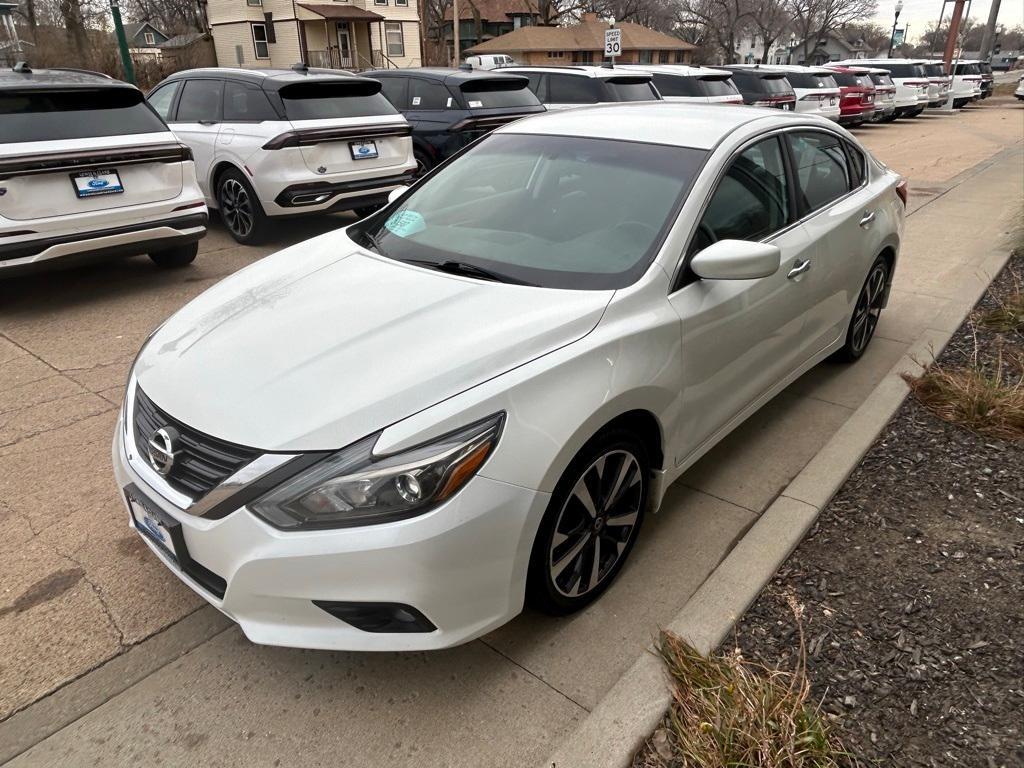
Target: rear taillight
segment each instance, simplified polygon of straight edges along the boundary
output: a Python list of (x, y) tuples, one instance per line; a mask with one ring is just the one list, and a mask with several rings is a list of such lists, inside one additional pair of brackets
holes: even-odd
[(192, 161), (194, 158), (193, 153), (190, 147), (186, 145), (182, 144), (180, 145), (181, 159), (183, 161)]
[(298, 147), (300, 144), (298, 135), (293, 132), (287, 132), (277, 136), (265, 143), (261, 148), (265, 150), (276, 150), (285, 148)]
[(901, 178), (895, 188), (896, 193), (905, 207), (907, 205), (908, 195), (908, 184), (906, 178)]

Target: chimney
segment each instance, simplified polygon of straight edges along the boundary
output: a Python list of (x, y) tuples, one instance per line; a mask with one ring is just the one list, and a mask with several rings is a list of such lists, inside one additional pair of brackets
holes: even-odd
[(594, 23), (598, 21), (598, 14), (595, 12), (586, 12), (582, 14), (582, 19), (583, 23)]

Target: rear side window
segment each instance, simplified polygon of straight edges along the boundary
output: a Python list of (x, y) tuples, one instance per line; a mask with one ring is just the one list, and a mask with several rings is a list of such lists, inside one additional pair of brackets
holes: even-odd
[(857, 188), (866, 180), (866, 162), (863, 153), (850, 142), (843, 142), (847, 153), (851, 184), (851, 188)]
[(716, 241), (725, 239), (760, 240), (785, 227), (789, 220), (789, 202), (786, 174), (779, 140), (772, 136), (743, 151), (730, 167), (713, 195), (703, 216), (690, 249), (691, 253), (701, 250)]
[(380, 80), (382, 87), (382, 93), (385, 97), (396, 109), (403, 110), (408, 108), (407, 92), (408, 80), (403, 77), (382, 77)]
[(893, 81), (889, 75), (881, 74), (871, 74), (871, 79), (874, 84), (880, 86), (889, 86), (893, 85)]
[(173, 104), (174, 99), (181, 85), (181, 81), (176, 81), (162, 86), (152, 93), (147, 99), (149, 103), (165, 122), (169, 120), (170, 110)]
[(452, 101), (451, 95), (442, 84), (413, 77), (409, 82), (409, 108), (415, 110), (440, 110), (448, 108)]
[(547, 74), (547, 101), (554, 103), (585, 104), (594, 104), (599, 102), (597, 83), (594, 79), (586, 77), (558, 74)]
[(64, 90), (0, 91), (0, 143), (59, 140), (137, 134), (167, 131), (166, 126), (146, 102), (142, 93), (134, 89), (124, 88), (84, 88)]
[(287, 118), (294, 121), (307, 120), (349, 118), (396, 114), (397, 110), (380, 92), (380, 86), (378, 82), (353, 78), (352, 82), (330, 81), (296, 83), (283, 87), (280, 92)]
[(870, 78), (866, 75), (861, 75), (850, 73), (837, 72), (834, 76), (834, 80), (838, 85), (846, 87), (869, 87), (873, 85)]
[(700, 82), (694, 77), (660, 74), (656, 73), (653, 77), (654, 84), (663, 97), (700, 97), (704, 95), (700, 86)]
[(240, 83), (228, 81), (224, 87), (224, 112), (223, 117), (224, 121), (245, 122), (256, 122), (279, 119), (271, 106), (267, 97), (262, 89)]
[(790, 73), (785, 76), (793, 88), (812, 89), (836, 88), (836, 81), (832, 76), (807, 73), (799, 72), (801, 73)]
[(221, 108), (223, 85), (223, 81), (209, 79), (187, 80), (183, 87), (176, 114), (175, 121), (182, 122), (218, 121), (221, 117)]
[(735, 85), (729, 77), (701, 77), (700, 83), (705, 95), (710, 96), (716, 96), (737, 95), (739, 92)]
[(463, 99), (469, 109), (486, 108), (535, 107), (541, 104), (534, 93), (527, 86), (529, 82), (525, 79), (499, 78), (476, 79), (462, 84), (461, 89)]
[(807, 213), (824, 207), (847, 193), (852, 188), (847, 156), (841, 139), (835, 135), (816, 132), (786, 134), (786, 139), (790, 144), (794, 158), (798, 197)]
[(605, 80), (604, 87), (609, 97), (605, 100), (617, 102), (630, 102), (658, 100), (658, 96), (652, 86), (649, 78), (610, 78)]
[(884, 67), (884, 68), (889, 70), (892, 77), (895, 78), (911, 78), (919, 75), (914, 65), (906, 64), (890, 64), (887, 62)]

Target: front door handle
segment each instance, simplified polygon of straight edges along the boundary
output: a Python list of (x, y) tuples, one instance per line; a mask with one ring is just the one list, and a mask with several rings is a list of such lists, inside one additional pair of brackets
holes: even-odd
[(869, 227), (876, 217), (876, 213), (873, 211), (866, 211), (862, 217), (859, 223), (860, 226), (865, 228)]
[(805, 273), (811, 268), (811, 264), (810, 260), (799, 261), (794, 262), (794, 265), (787, 275), (787, 279), (794, 279)]

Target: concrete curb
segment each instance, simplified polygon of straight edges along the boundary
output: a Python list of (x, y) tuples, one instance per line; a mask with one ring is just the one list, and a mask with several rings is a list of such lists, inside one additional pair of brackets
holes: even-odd
[[(837, 432), (771, 504), (664, 629), (677, 634), (702, 653), (708, 654), (719, 646), (814, 523), (820, 513), (864, 457), (910, 391), (902, 378), (903, 373), (918, 374), (939, 354), (1012, 255), (1009, 249), (995, 250), (975, 271), (976, 279), (963, 284), (957, 295), (931, 323)], [(667, 678), (652, 644), (543, 764), (545, 768), (627, 768), (632, 762), (633, 756), (664, 716), (671, 699)]]
[(163, 630), (6, 719), (0, 723), (0, 764), (6, 763), (161, 668), (232, 626), (233, 622), (211, 606), (204, 606)]

